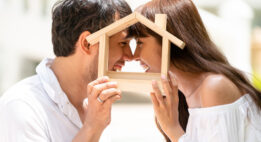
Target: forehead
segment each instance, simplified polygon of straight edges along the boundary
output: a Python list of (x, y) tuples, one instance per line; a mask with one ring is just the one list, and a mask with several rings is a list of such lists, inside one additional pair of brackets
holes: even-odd
[(129, 31), (128, 36), (128, 37), (132, 37), (136, 38), (147, 37), (149, 34), (147, 27), (140, 23), (137, 23), (135, 24), (130, 27), (129, 28), (128, 33)]
[(125, 40), (132, 39), (128, 37), (128, 31), (126, 30), (122, 30), (124, 31), (121, 31), (117, 33), (110, 37), (110, 39), (116, 39), (121, 40)]

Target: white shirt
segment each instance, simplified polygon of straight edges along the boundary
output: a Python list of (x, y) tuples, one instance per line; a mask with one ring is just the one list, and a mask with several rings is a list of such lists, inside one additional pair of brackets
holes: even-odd
[(239, 99), (235, 102), (231, 104), (217, 106), (206, 108), (199, 108), (189, 109), (190, 114), (187, 127), (186, 132), (179, 140), (179, 142), (261, 142), (261, 113), (258, 109), (256, 105), (253, 101), (249, 94), (246, 94)]
[[(62, 90), (56, 77), (50, 67), (53, 61), (52, 59), (44, 59), (36, 68), (37, 75), (28, 78), (18, 83), (8, 90), (3, 96), (0, 100), (0, 142), (67, 142), (71, 142), (82, 126), (78, 113), (74, 106), (70, 103), (66, 95)], [(107, 130), (105, 130), (100, 140), (102, 142), (106, 142), (111, 141)]]

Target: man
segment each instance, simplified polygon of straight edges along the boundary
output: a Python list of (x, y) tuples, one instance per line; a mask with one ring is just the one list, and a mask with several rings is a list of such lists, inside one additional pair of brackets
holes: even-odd
[[(121, 98), (121, 92), (117, 87), (117, 83), (109, 81), (108, 77), (100, 78), (96, 80), (97, 76), (98, 60), (98, 44), (92, 46), (86, 41), (86, 37), (104, 27), (123, 17), (128, 16), (132, 12), (127, 3), (123, 0), (64, 0), (56, 4), (53, 11), (52, 34), (53, 47), (56, 59), (45, 59), (40, 63), (36, 69), (37, 75), (28, 78), (18, 83), (7, 91), (0, 100), (0, 141), (3, 142), (45, 142), (49, 141), (58, 142), (67, 142), (72, 141), (77, 142), (82, 141), (89, 142), (108, 141), (106, 137), (100, 137), (105, 129), (110, 123), (111, 107), (113, 103)], [(112, 70), (120, 69), (124, 64), (124, 60), (131, 60), (132, 56), (129, 45), (130, 39), (127, 38), (128, 32), (123, 30), (110, 38), (111, 54), (109, 61), (109, 69)]]

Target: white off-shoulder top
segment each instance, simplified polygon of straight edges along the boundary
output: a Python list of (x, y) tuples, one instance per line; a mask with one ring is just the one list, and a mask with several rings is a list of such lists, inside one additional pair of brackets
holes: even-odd
[(261, 142), (261, 111), (257, 107), (250, 95), (246, 94), (233, 103), (229, 104), (211, 107), (205, 108), (197, 108), (189, 109), (189, 114), (190, 114), (187, 126), (186, 132), (179, 140), (179, 142)]

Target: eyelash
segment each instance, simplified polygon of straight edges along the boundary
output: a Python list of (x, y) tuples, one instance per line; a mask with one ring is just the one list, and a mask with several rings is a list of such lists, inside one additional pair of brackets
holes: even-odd
[(140, 41), (136, 41), (138, 42), (135, 44), (140, 45), (142, 45), (144, 43)]
[(121, 42), (120, 45), (122, 47), (126, 46), (128, 43), (126, 42)]

